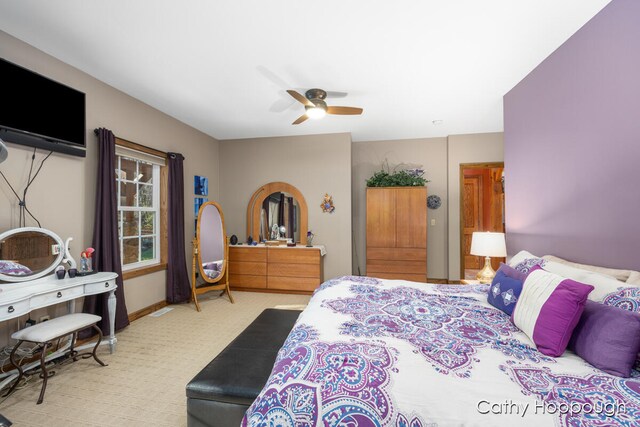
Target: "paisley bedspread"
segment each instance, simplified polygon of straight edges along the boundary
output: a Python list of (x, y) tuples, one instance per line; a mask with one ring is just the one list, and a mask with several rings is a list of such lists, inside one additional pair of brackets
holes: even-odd
[(282, 426), (382, 426), (409, 427), (514, 425), (535, 426), (640, 426), (640, 372), (630, 379), (614, 377), (594, 368), (570, 352), (556, 359), (540, 354), (528, 338), (513, 325), (508, 316), (486, 302), (488, 285), (433, 285), (402, 281), (347, 276), (326, 282), (317, 290), (281, 349), (267, 384), (245, 415), (242, 425), (263, 427)]

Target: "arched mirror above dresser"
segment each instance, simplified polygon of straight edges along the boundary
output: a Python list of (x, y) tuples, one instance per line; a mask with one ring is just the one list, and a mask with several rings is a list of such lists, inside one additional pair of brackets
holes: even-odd
[(247, 236), (251, 236), (253, 240), (261, 242), (265, 240), (277, 240), (272, 238), (273, 225), (285, 226), (284, 238), (293, 238), (295, 242), (303, 245), (307, 244), (308, 218), (308, 210), (306, 200), (300, 191), (293, 185), (283, 182), (272, 182), (260, 187), (251, 197), (247, 210)]
[(252, 245), (243, 244), (229, 246), (229, 282), (232, 289), (270, 292), (311, 293), (323, 282), (323, 260), (327, 249), (322, 245), (307, 246), (308, 218), (308, 210), (305, 198), (300, 190), (291, 184), (283, 182), (272, 182), (259, 187), (250, 198), (247, 210), (247, 236), (260, 243)]

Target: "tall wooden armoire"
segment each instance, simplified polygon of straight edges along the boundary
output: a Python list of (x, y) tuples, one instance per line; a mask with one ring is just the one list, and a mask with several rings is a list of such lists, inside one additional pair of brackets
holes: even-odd
[(427, 187), (371, 187), (367, 189), (366, 232), (366, 272), (368, 276), (391, 279), (400, 279), (421, 282), (427, 282)]

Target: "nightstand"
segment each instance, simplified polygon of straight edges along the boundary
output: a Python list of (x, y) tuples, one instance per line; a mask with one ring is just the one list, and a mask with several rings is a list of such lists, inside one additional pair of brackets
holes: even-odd
[(459, 281), (461, 282), (459, 283), (466, 285), (477, 285), (481, 284), (479, 280), (472, 279), (474, 280), (468, 279), (464, 279)]

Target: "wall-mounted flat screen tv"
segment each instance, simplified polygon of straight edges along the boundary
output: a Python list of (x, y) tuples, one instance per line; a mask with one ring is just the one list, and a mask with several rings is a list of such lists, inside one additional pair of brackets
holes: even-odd
[(85, 94), (81, 92), (0, 58), (0, 137), (5, 141), (83, 157), (85, 156), (86, 127), (85, 122)]

